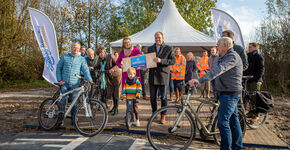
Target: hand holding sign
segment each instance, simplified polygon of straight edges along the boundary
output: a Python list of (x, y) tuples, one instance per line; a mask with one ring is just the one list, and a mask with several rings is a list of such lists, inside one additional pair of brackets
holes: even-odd
[(161, 61), (162, 60), (158, 57), (155, 57), (154, 60), (155, 63), (160, 63)]
[[(126, 72), (129, 67), (133, 67), (137, 70), (139, 70), (144, 69), (157, 67), (157, 65), (155, 61), (154, 62), (154, 58), (156, 58), (156, 53), (149, 53), (144, 55), (133, 57), (124, 58), (123, 60), (123, 64), (122, 66), (123, 72)], [(160, 60), (156, 59), (161, 62), (161, 59), (159, 58)]]

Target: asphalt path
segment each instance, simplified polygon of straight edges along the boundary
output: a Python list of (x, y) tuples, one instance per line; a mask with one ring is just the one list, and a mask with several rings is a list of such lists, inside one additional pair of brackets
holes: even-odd
[[(106, 134), (102, 134), (92, 137), (84, 137), (80, 135), (74, 134), (68, 134), (46, 133), (26, 133), (24, 134), (19, 134), (12, 136), (1, 136), (0, 141), (0, 149), (11, 150), (40, 150), (38, 149), (45, 150), (68, 150), (72, 149), (79, 150), (151, 150), (153, 149), (147, 140), (141, 139), (137, 139), (132, 137)], [(199, 148), (190, 147), (189, 149), (194, 150), (201, 149)], [(173, 147), (169, 149), (175, 150), (173, 149), (178, 149), (178, 147)]]

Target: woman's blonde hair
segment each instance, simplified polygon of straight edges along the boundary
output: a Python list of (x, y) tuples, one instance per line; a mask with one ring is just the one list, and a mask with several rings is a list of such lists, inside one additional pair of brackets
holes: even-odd
[[(129, 40), (131, 43), (131, 39), (129, 37), (125, 37), (124, 39), (123, 37), (122, 46), (121, 52), (125, 51), (123, 49), (125, 48), (124, 43), (126, 40)], [(133, 47), (132, 42), (131, 44), (131, 49)]]
[(179, 47), (175, 47), (174, 49), (174, 53), (176, 50), (180, 50), (181, 53), (181, 49)]
[(195, 59), (193, 58), (194, 56), (192, 52), (188, 52), (186, 56), (192, 56), (191, 60)]
[(128, 74), (131, 72), (135, 74), (136, 76), (136, 69), (132, 67), (129, 67), (127, 71), (127, 75)]

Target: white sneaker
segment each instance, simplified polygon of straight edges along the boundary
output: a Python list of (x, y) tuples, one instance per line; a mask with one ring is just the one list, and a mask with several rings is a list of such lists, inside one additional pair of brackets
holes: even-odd
[(140, 125), (140, 124), (139, 120), (136, 120), (136, 126), (139, 127)]

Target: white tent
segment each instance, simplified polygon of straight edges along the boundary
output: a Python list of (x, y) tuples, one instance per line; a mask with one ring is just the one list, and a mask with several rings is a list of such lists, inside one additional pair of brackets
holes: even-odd
[[(143, 46), (151, 46), (154, 42), (154, 34), (158, 31), (163, 32), (165, 40), (163, 41), (167, 44), (173, 46), (177, 46), (181, 47), (182, 51), (200, 51), (203, 49), (200, 47), (205, 47), (210, 48), (208, 47), (217, 45), (215, 39), (195, 29), (186, 22), (179, 13), (176, 7), (174, 2), (171, 0), (166, 0), (161, 11), (158, 16), (152, 24), (145, 29), (137, 33), (130, 36), (133, 45), (139, 44), (139, 43)], [(111, 47), (122, 47), (122, 39), (115, 41), (110, 43)]]

